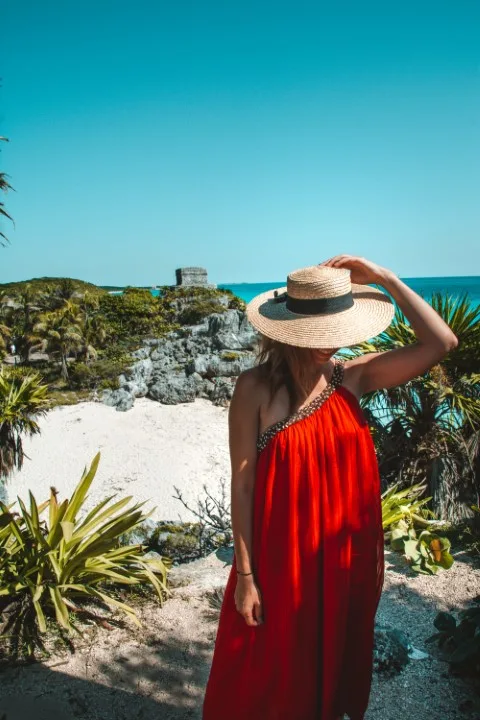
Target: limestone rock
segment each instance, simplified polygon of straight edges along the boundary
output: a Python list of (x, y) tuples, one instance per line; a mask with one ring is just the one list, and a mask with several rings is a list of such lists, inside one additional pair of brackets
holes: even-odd
[(190, 376), (188, 377), (184, 374), (159, 377), (149, 389), (148, 396), (153, 399), (166, 404), (171, 405), (186, 402), (194, 402), (196, 395), (196, 389), (195, 382)]
[(122, 388), (113, 391), (109, 390), (104, 390), (103, 402), (108, 405), (115, 407), (117, 411), (125, 411), (133, 407), (134, 401), (134, 395), (127, 390)]

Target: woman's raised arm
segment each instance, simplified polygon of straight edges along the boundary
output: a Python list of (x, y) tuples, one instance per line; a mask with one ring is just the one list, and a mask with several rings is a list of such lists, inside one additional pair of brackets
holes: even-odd
[(441, 360), (447, 353), (458, 345), (458, 339), (450, 328), (428, 302), (422, 298), (391, 271), (363, 258), (346, 255), (340, 255), (322, 264), (351, 269), (351, 281), (360, 284), (375, 283), (389, 292), (410, 323), (418, 342), (408, 346), (383, 352), (367, 353), (359, 357), (347, 361), (345, 367), (350, 369), (351, 383), (355, 385), (359, 395), (378, 389), (397, 386), (423, 373)]

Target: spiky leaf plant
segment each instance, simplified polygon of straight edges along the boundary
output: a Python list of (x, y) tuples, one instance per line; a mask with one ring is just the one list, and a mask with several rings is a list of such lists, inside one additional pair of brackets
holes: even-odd
[(140, 622), (134, 609), (114, 597), (112, 587), (147, 584), (153, 587), (161, 604), (169, 594), (167, 586), (167, 572), (171, 564), (170, 560), (146, 557), (143, 545), (122, 546), (118, 538), (146, 520), (154, 510), (145, 515), (140, 509), (145, 503), (136, 503), (131, 508), (126, 507), (132, 498), (126, 497), (109, 504), (116, 495), (105, 498), (90, 511), (79, 517), (97, 469), (100, 457), (98, 452), (89, 468), (85, 470), (80, 481), (70, 498), (58, 503), (56, 490), (52, 488), (49, 500), (38, 505), (33, 494), (29, 493), (29, 510), (19, 498), (20, 514), (0, 502), (0, 607), (3, 624), (1, 638), (10, 639), (11, 651), (23, 644), (31, 655), (41, 640), (40, 634), (47, 631), (47, 618), (53, 618), (63, 630), (79, 632), (70, 613), (82, 613), (82, 601), (88, 600), (101, 605), (121, 609), (136, 625)]

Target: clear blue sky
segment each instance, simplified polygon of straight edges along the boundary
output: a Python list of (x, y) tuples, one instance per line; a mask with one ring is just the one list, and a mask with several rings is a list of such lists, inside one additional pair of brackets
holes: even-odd
[(12, 244), (0, 252), (0, 282), (50, 275), (76, 277), (101, 284), (174, 284), (176, 266), (204, 265), (213, 283), (279, 281), (291, 270), (343, 252), (364, 255), (405, 277), (480, 274), (480, 10), (479, 1), (329, 2), (211, 1), (81, 0), (3, 0), (1, 13), (0, 46), (0, 134), (10, 137), (0, 159), (16, 191), (5, 198), (17, 228), (2, 223)]

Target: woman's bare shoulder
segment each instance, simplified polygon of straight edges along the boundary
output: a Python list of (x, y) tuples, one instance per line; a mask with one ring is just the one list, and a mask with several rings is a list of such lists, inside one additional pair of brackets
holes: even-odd
[(268, 397), (268, 386), (258, 365), (241, 372), (237, 378), (234, 391), (234, 396), (244, 402), (248, 402), (257, 407), (261, 405), (264, 400)]

